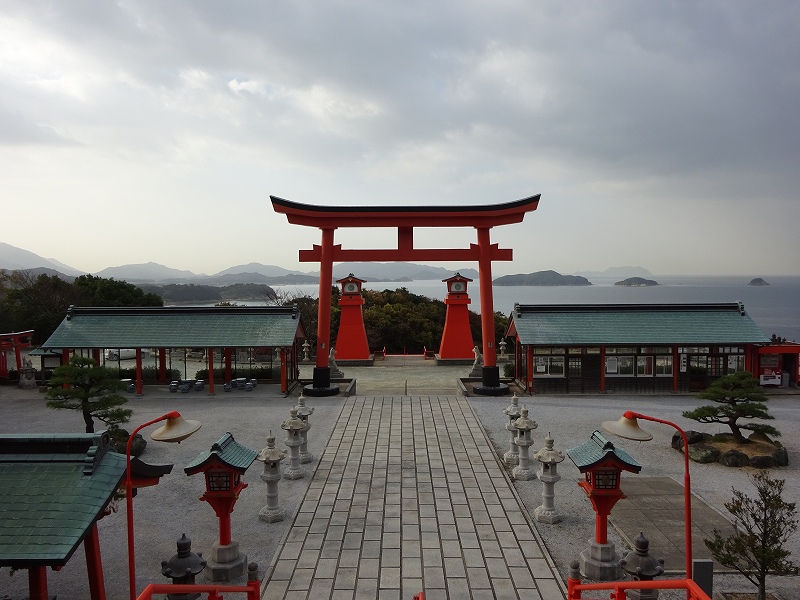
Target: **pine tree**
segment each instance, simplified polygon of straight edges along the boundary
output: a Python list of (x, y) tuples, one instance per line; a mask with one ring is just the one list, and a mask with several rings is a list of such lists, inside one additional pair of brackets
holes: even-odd
[(740, 424), (739, 419), (756, 419), (769, 420), (773, 419), (764, 403), (767, 399), (766, 395), (758, 386), (758, 381), (749, 373), (743, 371), (721, 377), (715, 381), (705, 390), (697, 396), (702, 399), (711, 400), (717, 405), (706, 405), (683, 413), (684, 417), (703, 423), (720, 423), (729, 426), (738, 443), (746, 441), (741, 430), (747, 430), (780, 437), (780, 432), (770, 425), (750, 422)]
[(119, 424), (128, 422), (132, 413), (130, 409), (122, 408), (127, 399), (118, 393), (124, 388), (124, 383), (119, 380), (115, 370), (100, 366), (91, 358), (73, 355), (68, 363), (55, 369), (48, 384), (47, 407), (57, 409), (80, 410), (85, 423), (85, 433), (94, 433), (94, 417), (103, 422), (113, 431)]
[(771, 479), (768, 471), (761, 471), (750, 478), (757, 491), (757, 498), (752, 498), (733, 488), (733, 499), (723, 505), (734, 517), (735, 533), (724, 539), (718, 529), (713, 531), (713, 539), (704, 541), (713, 556), (720, 564), (737, 570), (758, 588), (759, 600), (766, 600), (766, 579), (768, 575), (798, 575), (798, 567), (789, 560), (791, 552), (783, 547), (798, 527), (797, 513), (794, 502), (785, 502), (782, 497), (785, 480)]

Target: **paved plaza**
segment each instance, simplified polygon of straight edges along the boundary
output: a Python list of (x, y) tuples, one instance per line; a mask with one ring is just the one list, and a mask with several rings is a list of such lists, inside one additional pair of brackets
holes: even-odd
[[(346, 376), (357, 378), (357, 396), (306, 399), (314, 411), (308, 449), (314, 456), (303, 479), (279, 482), (279, 501), (287, 516), (281, 523), (261, 523), (257, 514), (267, 501), (260, 463), (254, 463), (242, 478), (247, 485), (232, 514), (232, 532), (247, 560), (258, 563), (266, 598), (352, 599), (365, 598), (409, 599), (424, 589), (427, 598), (563, 599), (567, 566), (594, 534), (592, 507), (576, 484), (579, 474), (568, 458), (560, 467), (563, 479), (556, 487), (556, 505), (565, 516), (559, 525), (533, 524), (530, 517), (542, 499), (539, 481), (512, 482), (499, 458), (509, 443), (504, 410), (510, 398), (458, 397), (455, 380), (469, 371), (469, 366), (436, 367), (432, 361), (396, 356), (373, 367), (343, 367)], [(128, 396), (135, 425), (174, 409), (204, 424), (199, 432), (178, 445), (150, 442), (142, 459), (152, 463), (174, 463), (174, 471), (154, 487), (141, 489), (135, 499), (137, 590), (152, 582), (167, 582), (159, 564), (176, 553), (176, 541), (184, 532), (193, 540), (193, 550), (207, 556), (219, 532), (212, 507), (198, 500), (204, 489), (202, 477), (186, 477), (182, 469), (229, 430), (246, 447), (261, 449), (270, 431), (284, 449), (282, 425), (298, 395), (284, 397), (275, 385), (259, 385), (255, 391), (170, 393), (163, 386), (147, 386), (142, 397)], [(654, 555), (665, 559), (667, 570), (678, 575), (683, 567), (682, 458), (669, 448), (670, 428), (655, 426), (652, 444), (628, 443), (624, 447), (644, 466), (640, 475), (624, 477), (622, 488), (629, 496), (614, 508), (609, 536), (621, 554), (642, 529), (650, 539)], [(540, 426), (533, 432), (537, 449), (550, 431), (560, 451), (581, 444), (602, 421), (618, 418), (623, 410), (631, 407), (682, 423), (680, 413), (696, 404), (694, 397), (527, 396), (520, 399)], [(0, 386), (0, 433), (82, 431), (82, 419), (75, 413), (47, 409), (41, 392)], [(722, 504), (730, 498), (730, 487), (744, 488), (748, 471), (693, 463), (695, 558), (704, 555), (702, 539), (714, 525), (727, 525)], [(124, 502), (98, 524), (109, 600), (126, 599), (128, 586)], [(797, 396), (780, 396), (770, 402), (790, 454), (790, 466), (775, 473), (787, 481), (786, 498), (796, 498), (800, 486), (795, 459), (800, 439)], [(47, 573), (51, 593), (61, 599), (89, 597), (82, 547), (61, 571)], [(0, 570), (0, 598), (23, 599), (27, 594), (27, 575)], [(748, 586), (719, 572), (714, 585)], [(793, 586), (784, 578), (773, 579), (786, 599)], [(664, 599), (680, 596), (661, 592)]]
[(354, 598), (409, 599), (423, 589), (427, 599), (467, 598), (484, 599), (544, 599), (564, 597), (561, 580), (465, 397), (366, 398), (358, 396), (347, 400), (268, 582), (265, 597), (272, 600), (295, 598)]

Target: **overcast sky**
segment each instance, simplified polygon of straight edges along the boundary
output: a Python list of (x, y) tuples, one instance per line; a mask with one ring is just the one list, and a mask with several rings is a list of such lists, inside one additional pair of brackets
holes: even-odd
[[(198, 1), (21, 0), (0, 2), (0, 190), (4, 241), (91, 273), (120, 264), (154, 262), (209, 275), (236, 264), (259, 262), (312, 272), (318, 265), (298, 262), (298, 251), (320, 242), (319, 230), (291, 225), (271, 208), (270, 195), (318, 205), (458, 205), (503, 203), (541, 193), (540, 207), (520, 224), (492, 229), (492, 241), (514, 250), (514, 263), (494, 263), (495, 275), (552, 269), (564, 273), (638, 264), (657, 274), (800, 274), (800, 3), (795, 1), (641, 2), (592, 2), (515, 0), (202, 2)], [(474, 229), (417, 230), (419, 246), (465, 247), (477, 240)], [(335, 241), (349, 247), (394, 247), (394, 230), (337, 230)]]

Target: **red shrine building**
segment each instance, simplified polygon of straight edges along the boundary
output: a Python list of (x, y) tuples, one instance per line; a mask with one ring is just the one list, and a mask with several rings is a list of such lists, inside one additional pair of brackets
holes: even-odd
[(452, 277), (441, 280), (447, 284), (447, 294), (444, 301), (447, 308), (444, 328), (437, 361), (471, 361), (474, 357), (474, 343), (470, 326), (468, 306), (471, 302), (467, 292), (468, 283), (474, 281), (457, 273)]
[(358, 278), (351, 273), (346, 277), (336, 281), (341, 287), (341, 294), (339, 300), (340, 313), (338, 333), (335, 345), (335, 361), (347, 361), (351, 364), (371, 364), (370, 360), (371, 356), (364, 323), (363, 310), (364, 300), (362, 294), (362, 286), (365, 281)]

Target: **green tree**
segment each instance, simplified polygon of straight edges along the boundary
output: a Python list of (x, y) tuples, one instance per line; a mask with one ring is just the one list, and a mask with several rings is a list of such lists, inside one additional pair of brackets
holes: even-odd
[(79, 304), (83, 306), (100, 307), (163, 306), (163, 299), (154, 293), (145, 294), (139, 287), (124, 281), (118, 281), (112, 278), (108, 279), (89, 275), (81, 275), (74, 280), (73, 285), (80, 297)]
[(34, 276), (25, 271), (15, 271), (6, 277), (5, 285), (6, 291), (2, 301), (2, 310), (8, 314), (8, 320), (12, 326), (11, 330), (34, 330), (34, 343), (40, 344), (48, 338), (63, 319), (70, 304), (78, 304), (80, 296), (72, 284), (57, 277), (45, 274)]
[(728, 426), (738, 442), (743, 443), (745, 439), (741, 430), (747, 430), (779, 437), (780, 432), (770, 425), (750, 422), (740, 423), (740, 419), (756, 419), (769, 420), (773, 419), (764, 403), (767, 399), (766, 394), (759, 388), (757, 380), (750, 373), (742, 371), (721, 377), (715, 381), (705, 390), (698, 395), (699, 398), (714, 401), (716, 405), (705, 405), (683, 413), (684, 417), (703, 423), (720, 423)]
[(752, 476), (751, 480), (757, 490), (757, 498), (752, 498), (733, 488), (733, 499), (723, 505), (735, 518), (735, 533), (723, 539), (718, 529), (713, 531), (713, 540), (703, 540), (714, 557), (721, 565), (735, 569), (758, 587), (758, 600), (766, 600), (765, 584), (768, 575), (798, 575), (798, 567), (789, 560), (790, 552), (783, 547), (798, 527), (797, 513), (794, 502), (785, 502), (782, 497), (785, 481), (780, 479), (771, 479), (768, 472), (762, 471)]
[(115, 370), (98, 365), (93, 359), (74, 354), (68, 363), (55, 369), (48, 383), (47, 406), (54, 409), (64, 409), (81, 411), (85, 424), (85, 432), (94, 433), (94, 418), (102, 421), (113, 431), (118, 425), (129, 421), (132, 411), (121, 407), (126, 403), (126, 398), (118, 393), (124, 388), (124, 383), (120, 381)]

